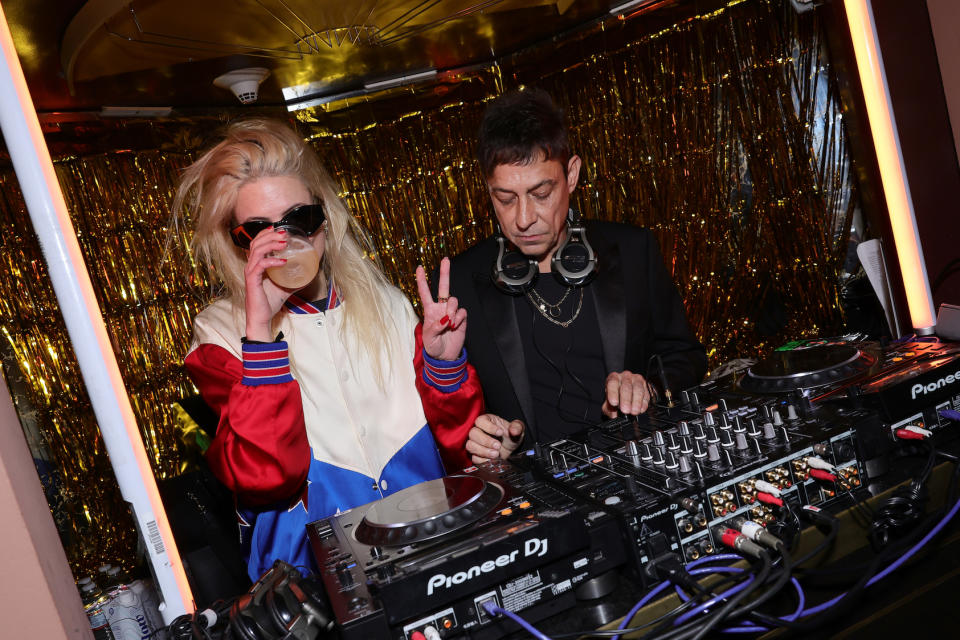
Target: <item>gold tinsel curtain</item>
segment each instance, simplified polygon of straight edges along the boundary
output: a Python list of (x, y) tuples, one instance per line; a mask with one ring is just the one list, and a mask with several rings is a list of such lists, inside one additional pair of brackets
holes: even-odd
[[(798, 337), (835, 333), (843, 327), (838, 295), (852, 212), (857, 204), (839, 103), (817, 11), (797, 15), (786, 0), (743, 0), (651, 30), (640, 20), (608, 25), (562, 43), (551, 43), (458, 78), (455, 84), (330, 105), (298, 114), (304, 131), (341, 184), (343, 197), (372, 235), (389, 276), (415, 300), (414, 267), (420, 262), (429, 268), (492, 232), (491, 207), (473, 158), (474, 136), (486, 100), (507, 88), (527, 83), (545, 87), (567, 110), (576, 149), (586, 168), (574, 200), (587, 216), (635, 223), (655, 229), (698, 336), (707, 344), (713, 365)], [(155, 125), (156, 149), (61, 157), (56, 166), (153, 468), (160, 479), (178, 474), (189, 461), (170, 403), (195, 391), (180, 366), (189, 342), (191, 320), (211, 293), (205, 274), (188, 259), (186, 231), (167, 245), (169, 208), (178, 175), (199, 141), (219, 124), (207, 121), (185, 127), (190, 136)], [(136, 540), (104, 450), (37, 243), (12, 172), (0, 173), (0, 254), (5, 262), (0, 281), (3, 368), (25, 427), (41, 436), (34, 448), (70, 561), (78, 575), (105, 561), (130, 564)]]

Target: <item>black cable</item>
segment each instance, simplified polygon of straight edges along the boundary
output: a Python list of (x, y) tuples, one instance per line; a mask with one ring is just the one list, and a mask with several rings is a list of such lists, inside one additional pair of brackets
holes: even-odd
[(689, 637), (693, 640), (702, 640), (709, 632), (728, 619), (738, 608), (744, 600), (765, 583), (772, 569), (772, 562), (768, 553), (764, 552), (761, 556), (763, 565), (757, 574), (754, 582), (749, 585), (742, 591), (731, 598), (719, 609), (700, 624), (693, 634), (688, 632), (677, 636), (675, 640), (683, 640)]
[(898, 537), (906, 530), (912, 527), (922, 518), (926, 495), (925, 486), (932, 472), (935, 463), (936, 449), (925, 440), (922, 444), (927, 450), (927, 459), (920, 474), (907, 485), (899, 488), (876, 509), (869, 537), (874, 549), (879, 549), (887, 545), (893, 537)]
[[(778, 575), (771, 586), (760, 596), (756, 599), (730, 612), (724, 618), (737, 619), (751, 614), (758, 613), (755, 609), (758, 609), (778, 593), (789, 581), (792, 576), (792, 570), (794, 563), (788, 553), (784, 545), (780, 544), (777, 548), (778, 554), (783, 561)], [(760, 615), (760, 619), (769, 619), (764, 615)], [(716, 623), (710, 626), (713, 628), (720, 623)], [(701, 635), (696, 638), (704, 637)]]
[[(581, 417), (561, 406), (561, 402), (565, 389), (565, 380), (562, 369), (551, 360), (541, 348), (536, 339), (537, 313), (532, 313), (531, 318), (531, 342), (537, 354), (559, 375), (560, 383), (555, 404), (558, 414), (570, 422), (582, 424), (589, 428), (596, 427), (596, 422), (587, 421), (586, 413), (589, 412), (590, 398), (589, 390), (579, 379), (567, 370), (576, 383), (583, 389), (586, 395), (586, 403), (585, 414)], [(568, 345), (564, 353), (565, 357), (572, 350), (573, 342), (571, 337), (568, 341)], [(531, 305), (534, 303), (528, 300)]]
[(830, 529), (818, 545), (801, 557), (793, 561), (794, 567), (793, 573), (798, 574), (802, 574), (808, 571), (808, 570), (800, 566), (813, 558), (832, 546), (836, 539), (839, 532), (839, 519), (833, 518), (829, 525)]
[[(916, 528), (895, 545), (889, 546), (881, 551), (878, 555), (870, 564), (869, 568), (851, 589), (836, 603), (828, 609), (812, 617), (790, 623), (786, 625), (780, 625), (787, 628), (787, 638), (792, 633), (802, 631), (811, 631), (838, 615), (854, 604), (866, 589), (866, 585), (875, 574), (884, 561), (898, 554), (901, 546), (907, 546), (912, 544), (926, 533), (935, 523), (941, 519), (952, 502), (948, 502), (942, 508), (931, 514), (925, 519), (922, 526)], [(951, 491), (956, 491), (958, 481), (960, 481), (960, 465), (955, 465), (951, 481)]]

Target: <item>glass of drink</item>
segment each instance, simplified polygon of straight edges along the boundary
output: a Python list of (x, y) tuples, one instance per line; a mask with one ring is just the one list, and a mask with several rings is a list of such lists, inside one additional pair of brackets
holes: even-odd
[(287, 244), (285, 248), (271, 253), (270, 257), (284, 258), (287, 262), (283, 265), (266, 268), (266, 274), (278, 286), (288, 289), (300, 289), (311, 283), (318, 273), (320, 264), (320, 257), (316, 250), (307, 237), (288, 228), (287, 233)]

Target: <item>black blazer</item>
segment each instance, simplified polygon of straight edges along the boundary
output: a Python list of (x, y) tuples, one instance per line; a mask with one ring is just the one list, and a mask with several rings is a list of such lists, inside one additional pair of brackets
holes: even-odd
[[(706, 371), (706, 352), (691, 331), (680, 296), (666, 269), (655, 237), (649, 230), (617, 223), (586, 221), (586, 234), (598, 258), (598, 274), (587, 286), (587, 295), (592, 295), (600, 326), (604, 362), (608, 373), (626, 370), (647, 375), (649, 357), (660, 353), (671, 390), (674, 394), (701, 381)], [(487, 410), (508, 420), (521, 419), (536, 433), (531, 394), (512, 296), (502, 292), (493, 284), (491, 273), (497, 253), (496, 240), (491, 236), (451, 260), (450, 292), (468, 312), (466, 345), (469, 361), (476, 369), (482, 386)], [(659, 387), (659, 373), (652, 367), (650, 381)]]

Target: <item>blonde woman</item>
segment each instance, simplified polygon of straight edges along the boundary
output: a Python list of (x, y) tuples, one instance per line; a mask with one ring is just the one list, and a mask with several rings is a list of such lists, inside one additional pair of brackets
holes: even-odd
[[(421, 267), (416, 273), (425, 316), (420, 324), (410, 304), (369, 257), (371, 248), (365, 235), (338, 197), (335, 186), (312, 149), (284, 122), (260, 119), (230, 124), (222, 140), (186, 169), (173, 206), (176, 213), (189, 206), (196, 221), (193, 251), (221, 282), (225, 293), (195, 317), (193, 341), (184, 363), (207, 403), (219, 414), (218, 430), (206, 456), (213, 471), (236, 495), (243, 542), (249, 545), (248, 573), (254, 581), (279, 558), (309, 572), (313, 567), (306, 536), (306, 523), (380, 498), (417, 483), (443, 476), (444, 468), (430, 429), (434, 427), (448, 439), (462, 438), (482, 409), (481, 391), (463, 350), (467, 314), (448, 293), (448, 260), (442, 262), (438, 300), (433, 300)], [(299, 259), (282, 255), (295, 244), (305, 245), (308, 260), (291, 281), (278, 272)]]

